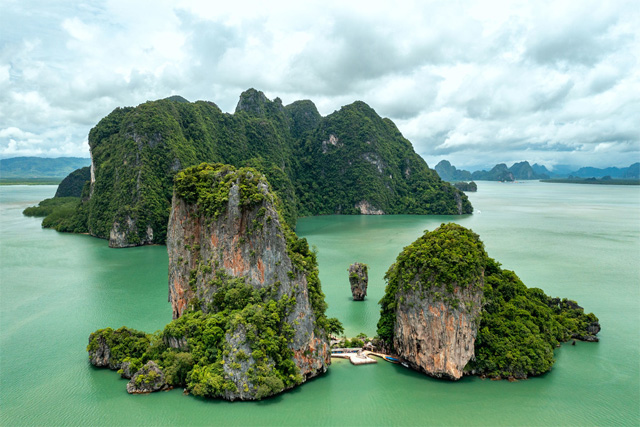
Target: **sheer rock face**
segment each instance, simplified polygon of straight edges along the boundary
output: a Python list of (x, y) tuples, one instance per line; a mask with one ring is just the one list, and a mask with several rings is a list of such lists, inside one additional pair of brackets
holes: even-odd
[(106, 341), (104, 337), (100, 336), (98, 339), (98, 345), (96, 349), (89, 351), (89, 358), (90, 362), (93, 366), (100, 367), (108, 367), (111, 369), (118, 369), (121, 367), (118, 365), (113, 363), (111, 356), (111, 350)]
[[(213, 282), (220, 273), (233, 278), (242, 278), (255, 289), (274, 288), (277, 300), (283, 297), (295, 297), (295, 305), (289, 311), (285, 321), (294, 328), (294, 336), (289, 345), (294, 354), (294, 361), (305, 380), (325, 372), (330, 362), (330, 348), (326, 333), (322, 329), (319, 337), (305, 273), (295, 267), (287, 251), (287, 244), (279, 216), (274, 206), (274, 200), (265, 179), (256, 186), (264, 196), (264, 200), (247, 208), (242, 201), (241, 184), (238, 179), (229, 186), (228, 201), (217, 217), (203, 214), (196, 203), (190, 203), (174, 192), (167, 236), (167, 246), (169, 257), (169, 300), (172, 306), (174, 319), (179, 317), (189, 309), (199, 309), (208, 313), (213, 307), (213, 298), (217, 288)], [(230, 400), (252, 398), (254, 391), (244, 374), (252, 365), (251, 357), (232, 378), (238, 389), (238, 393), (230, 393), (223, 398)], [(250, 354), (244, 329), (238, 328), (230, 339), (237, 348), (244, 348)], [(247, 383), (249, 391), (244, 390)]]
[(118, 222), (114, 222), (110, 232), (109, 243), (109, 247), (114, 248), (119, 248), (132, 247), (142, 245), (152, 244), (153, 240), (153, 229), (148, 224), (146, 231), (146, 235), (143, 236), (140, 242), (131, 243), (128, 236), (134, 235), (137, 231), (137, 226), (136, 221), (129, 216), (127, 216), (122, 224)]
[(349, 279), (351, 287), (351, 290), (354, 301), (362, 301), (367, 294), (368, 278), (367, 265), (360, 263), (354, 263), (348, 268), (349, 274)]
[(355, 208), (359, 210), (362, 215), (383, 215), (386, 213), (385, 212), (371, 205), (368, 201), (364, 200), (355, 204)]
[[(478, 330), (478, 320), (481, 308), (483, 277), (479, 277), (476, 286), (455, 286), (453, 296), (459, 300), (458, 307), (454, 307), (435, 294), (422, 299), (418, 292), (414, 291), (400, 293), (394, 333), (394, 346), (398, 355), (406, 360), (414, 369), (422, 371), (431, 376), (456, 380), (462, 377), (464, 368), (474, 356), (474, 345)], [(445, 289), (435, 290), (442, 295), (446, 293)]]
[(385, 341), (386, 345), (413, 368), (431, 376), (456, 380), (462, 377), (465, 367), (475, 354), (474, 347), (479, 325), (484, 287), (484, 278), (487, 256), (482, 243), (474, 232), (456, 224), (449, 223), (423, 235), (402, 251), (386, 274), (388, 284), (382, 301), (381, 317), (378, 327), (379, 336)]

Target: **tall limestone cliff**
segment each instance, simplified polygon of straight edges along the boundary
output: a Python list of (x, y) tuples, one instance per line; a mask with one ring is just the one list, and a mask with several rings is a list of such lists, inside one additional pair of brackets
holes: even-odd
[[(278, 301), (286, 305), (277, 328), (292, 329), (288, 347), (291, 351), (291, 358), (303, 380), (325, 372), (330, 362), (330, 349), (323, 323), (325, 305), (315, 264), (315, 256), (309, 249), (306, 240), (299, 240), (283, 221), (276, 207), (276, 197), (270, 190), (266, 180), (256, 169), (246, 168), (239, 169), (219, 164), (202, 164), (180, 172), (177, 177), (170, 218), (167, 245), (169, 256), (169, 299), (172, 305), (174, 318), (179, 318), (188, 310), (200, 310), (204, 313), (214, 313), (223, 310), (230, 295), (237, 291), (246, 292), (245, 286), (265, 296), (263, 302)], [(225, 394), (229, 400), (254, 398), (258, 387), (248, 379), (246, 372), (255, 367), (254, 359), (250, 358), (242, 367), (242, 375), (232, 372), (232, 361), (225, 363), (225, 370), (240, 391)], [(255, 325), (241, 322), (226, 331), (227, 341), (249, 354), (256, 341)], [(237, 288), (238, 279), (244, 284)]]
[(571, 338), (594, 342), (599, 341), (595, 335), (600, 331), (599, 319), (591, 313), (587, 314), (575, 301), (549, 297), (540, 289), (526, 287), (512, 271), (502, 269), (498, 263), (486, 254), (483, 244), (475, 233), (459, 225), (450, 223), (426, 233), (404, 249), (386, 274), (387, 286), (381, 304), (381, 316), (378, 325), (378, 334), (388, 349), (407, 361), (411, 367), (432, 376), (457, 380), (464, 374), (474, 374), (498, 378), (525, 378), (547, 372), (554, 364), (553, 353), (555, 347)]
[(280, 203), (264, 176), (252, 168), (236, 169), (229, 165), (203, 163), (183, 170), (176, 177), (167, 244), (169, 256), (169, 301), (173, 308), (173, 320), (161, 331), (151, 335), (124, 327), (117, 330), (101, 329), (90, 335), (88, 349), (91, 364), (116, 370), (129, 380), (128, 393), (143, 393), (181, 386), (193, 395), (231, 400), (257, 400), (280, 393), (326, 371), (330, 363), (329, 332), (341, 327), (336, 319), (326, 319), (326, 305), (319, 281), (316, 258), (305, 239), (298, 239), (283, 220), (279, 207)]
[(382, 331), (381, 337), (392, 340), (392, 345), (398, 355), (404, 359), (414, 368), (435, 377), (458, 379), (463, 375), (464, 368), (473, 357), (484, 284), (484, 260), (486, 256), (482, 244), (474, 233), (454, 224), (446, 224), (423, 236), (411, 245), (405, 248), (386, 275), (388, 282), (387, 292), (383, 300), (383, 314), (381, 320), (389, 330)]
[(111, 247), (122, 247), (165, 243), (175, 174), (182, 169), (203, 162), (219, 162), (240, 167), (254, 167), (266, 176), (283, 203), (282, 214), (289, 226), (294, 227), (298, 216), (335, 213), (356, 214), (464, 214), (473, 212), (466, 195), (439, 179), (389, 119), (383, 119), (363, 102), (355, 102), (326, 117), (321, 117), (311, 100), (298, 101), (286, 106), (277, 98), (271, 102), (261, 91), (250, 89), (242, 93), (234, 114), (224, 113), (214, 103), (205, 101), (189, 102), (179, 96), (147, 102), (136, 107), (118, 108), (99, 122), (89, 133), (91, 160), (91, 180), (90, 197), (78, 210), (83, 223), (79, 230), (108, 240)]

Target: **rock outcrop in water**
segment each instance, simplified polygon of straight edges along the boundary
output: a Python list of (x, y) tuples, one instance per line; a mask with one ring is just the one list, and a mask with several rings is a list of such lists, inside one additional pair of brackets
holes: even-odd
[(348, 270), (349, 274), (349, 278), (353, 300), (356, 301), (363, 301), (367, 294), (368, 278), (368, 265), (357, 262), (350, 266)]
[(454, 183), (454, 186), (458, 189), (464, 192), (476, 192), (477, 190), (477, 184), (473, 181), (469, 182), (458, 182)]
[[(318, 315), (323, 316), (324, 301), (318, 301), (319, 283), (314, 265), (306, 265), (311, 261), (302, 259), (310, 254), (305, 240), (298, 240), (283, 222), (276, 208), (276, 200), (264, 177), (255, 170), (247, 168), (236, 170), (231, 166), (203, 164), (180, 173), (177, 177), (169, 224), (167, 247), (169, 255), (169, 299), (172, 305), (174, 318), (178, 318), (187, 310), (200, 310), (204, 313), (220, 311), (225, 288), (233, 279), (241, 279), (253, 289), (270, 294), (272, 299), (291, 301), (280, 326), (293, 325), (293, 334), (288, 345), (292, 352), (292, 359), (304, 379), (311, 378), (325, 371), (330, 363), (330, 351), (326, 331), (316, 323)], [(253, 344), (244, 326), (228, 331), (228, 340), (235, 341), (234, 347)], [(233, 380), (237, 385), (250, 383), (244, 374)], [(231, 393), (224, 397), (233, 400), (236, 396)], [(251, 369), (252, 364), (249, 358), (246, 369)], [(250, 392), (240, 398), (252, 398)], [(313, 307), (314, 302), (322, 307)]]
[(123, 327), (115, 331), (109, 328), (92, 333), (87, 348), (91, 364), (117, 369), (124, 378), (131, 378), (126, 390), (132, 393), (145, 393), (178, 386), (197, 396), (224, 398), (228, 400), (257, 400), (280, 393), (326, 371), (330, 362), (329, 333), (341, 329), (340, 321), (325, 317), (326, 305), (319, 281), (316, 258), (305, 239), (299, 239), (282, 220), (277, 199), (263, 175), (253, 168), (236, 169), (228, 165), (204, 163), (177, 173), (168, 234), (169, 270), (169, 296), (174, 318), (161, 332), (151, 335)]
[(139, 370), (132, 376), (130, 381), (126, 387), (128, 393), (135, 394), (148, 393), (167, 389), (168, 387), (165, 381), (165, 375), (159, 367), (154, 361), (149, 361)]
[(89, 354), (89, 360), (91, 364), (97, 367), (107, 367), (113, 370), (117, 370), (121, 369), (126, 357), (139, 357), (143, 354), (144, 349), (149, 343), (149, 337), (144, 333), (123, 327), (116, 330), (108, 328), (98, 330), (90, 335), (87, 350)]
[(574, 301), (549, 297), (540, 289), (526, 287), (513, 272), (501, 269), (499, 264), (488, 256), (478, 236), (470, 230), (455, 224), (444, 224), (432, 232), (428, 232), (404, 249), (385, 276), (388, 283), (381, 304), (381, 316), (378, 326), (378, 334), (389, 351), (396, 353), (413, 368), (435, 377), (458, 379), (464, 374), (474, 374), (498, 378), (525, 378), (547, 372), (554, 364), (553, 351), (556, 346), (572, 337), (596, 342), (600, 326), (596, 316), (587, 313)]
[(478, 319), (481, 307), (484, 282), (484, 269), (483, 265), (485, 254), (481, 243), (473, 233), (453, 224), (448, 224), (426, 234), (404, 250), (387, 273), (389, 287), (394, 287), (392, 308), (390, 303), (382, 310), (393, 308), (393, 338), (392, 345), (396, 353), (412, 367), (435, 377), (458, 379), (463, 375), (464, 368), (474, 355), (474, 345), (478, 330)]

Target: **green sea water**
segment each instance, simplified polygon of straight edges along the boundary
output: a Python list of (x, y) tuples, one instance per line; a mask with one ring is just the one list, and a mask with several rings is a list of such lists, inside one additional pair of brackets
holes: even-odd
[[(640, 417), (640, 188), (593, 186), (531, 182), (512, 184), (480, 182), (478, 192), (469, 195), (477, 213), (464, 217), (386, 216), (330, 216), (299, 219), (297, 232), (318, 248), (321, 281), (329, 306), (328, 314), (343, 320), (347, 334), (374, 333), (378, 315), (378, 301), (384, 292), (384, 274), (402, 248), (428, 230), (451, 220), (473, 229), (482, 238), (489, 254), (520, 276), (526, 285), (543, 288), (551, 296), (571, 297), (601, 319), (600, 343), (565, 344), (555, 352), (557, 361), (550, 373), (526, 381), (508, 382), (466, 377), (458, 382), (439, 381), (390, 363), (354, 367), (345, 361), (333, 362), (328, 373), (278, 397), (260, 402), (229, 402), (184, 397), (181, 390), (134, 396), (126, 394), (125, 383), (115, 372), (90, 367), (85, 349), (89, 333), (98, 328), (127, 326), (151, 332), (161, 328), (172, 318), (167, 298), (167, 258), (165, 246), (110, 250), (104, 240), (41, 229), (39, 219), (21, 216), (22, 209), (54, 194), (56, 186), (0, 186), (0, 425), (492, 425), (639, 425)], [(356, 260), (370, 265), (370, 285), (365, 302), (351, 301), (347, 269)]]

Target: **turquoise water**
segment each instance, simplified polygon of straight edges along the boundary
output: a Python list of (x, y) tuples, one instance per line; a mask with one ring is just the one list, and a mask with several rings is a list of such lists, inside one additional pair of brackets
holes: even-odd
[[(114, 250), (104, 240), (41, 229), (39, 219), (22, 217), (21, 210), (55, 193), (55, 186), (0, 186), (0, 425), (165, 425), (169, 424), (276, 425), (639, 425), (640, 414), (640, 188), (537, 183), (505, 184), (481, 182), (477, 193), (469, 195), (477, 213), (468, 217), (372, 216), (331, 216), (300, 219), (297, 231), (319, 249), (320, 275), (329, 306), (329, 315), (341, 318), (349, 335), (363, 331), (373, 335), (378, 317), (378, 302), (384, 291), (383, 275), (402, 248), (426, 230), (453, 220), (479, 233), (490, 255), (518, 274), (528, 286), (538, 286), (551, 295), (570, 297), (598, 316), (603, 326), (600, 344), (581, 343), (557, 349), (554, 370), (539, 378), (511, 383), (468, 378), (455, 383), (435, 380), (389, 363), (354, 367), (343, 361), (334, 362), (326, 375), (273, 399), (261, 402), (226, 402), (183, 397), (181, 390), (130, 397), (125, 390), (125, 381), (112, 371), (95, 369), (88, 364), (85, 348), (89, 333), (100, 327), (126, 325), (148, 331), (158, 330), (172, 318), (167, 298), (167, 256), (164, 246)], [(347, 266), (356, 260), (370, 265), (370, 287), (365, 302), (351, 302)]]

